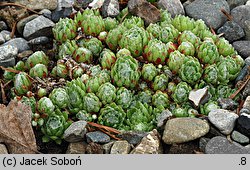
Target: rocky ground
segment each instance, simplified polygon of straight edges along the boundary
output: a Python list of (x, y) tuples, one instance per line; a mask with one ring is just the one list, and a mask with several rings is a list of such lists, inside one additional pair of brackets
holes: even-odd
[[(100, 131), (95, 131), (87, 130), (85, 121), (79, 121), (75, 122), (65, 131), (64, 136), (65, 140), (60, 146), (52, 142), (44, 144), (41, 140), (41, 132), (35, 132), (38, 147), (41, 153), (56, 153), (119, 154), (193, 154), (197, 153), (214, 154), (246, 154), (250, 152), (250, 80), (240, 92), (244, 99), (240, 105), (229, 99), (223, 99), (219, 101), (221, 109), (213, 110), (206, 116), (199, 118), (180, 118), (168, 119), (173, 114), (167, 111), (164, 111), (158, 123), (158, 130), (155, 129), (150, 132), (124, 132), (118, 135), (119, 141)], [(11, 0), (0, 3), (0, 66), (6, 67), (13, 66), (20, 60), (24, 60), (29, 56), (36, 51), (41, 50), (45, 51), (49, 55), (53, 55), (50, 50), (53, 48), (53, 41), (52, 28), (59, 19), (65, 17), (69, 17), (76, 11), (87, 7), (100, 8), (101, 12), (104, 17), (118, 15), (123, 4), (126, 7), (126, 1), (108, 0), (35, 0), (30, 3), (28, 0)], [(245, 61), (245, 65), (236, 79), (235, 84), (241, 87), (249, 74), (250, 58), (250, 0), (212, 0), (160, 0), (154, 4), (159, 8), (167, 9), (173, 17), (179, 14), (186, 15), (195, 19), (203, 19), (217, 34), (221, 34), (229, 41), (242, 57)], [(149, 8), (144, 6), (140, 6), (134, 12), (138, 16), (144, 19), (145, 23), (150, 23), (157, 19), (153, 9), (146, 12), (142, 8)], [(204, 92), (199, 99), (200, 92), (194, 94), (195, 97), (189, 100), (197, 103), (205, 94)], [(0, 153), (8, 153), (6, 146), (0, 143)], [(12, 3), (21, 4), (27, 8), (18, 8), (12, 4), (7, 5), (3, 3)], [(143, 0), (130, 0), (135, 4), (143, 4)], [(0, 103), (8, 104), (7, 101), (0, 99)], [(0, 71), (0, 79), (4, 73)]]

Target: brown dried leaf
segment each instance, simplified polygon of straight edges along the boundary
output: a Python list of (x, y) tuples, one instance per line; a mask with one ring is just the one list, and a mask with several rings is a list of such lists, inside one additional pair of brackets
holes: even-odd
[(20, 102), (15, 101), (11, 101), (8, 105), (6, 108), (6, 106), (1, 104), (0, 107), (0, 142), (1, 142), (5, 143), (10, 153), (17, 154), (27, 154), (38, 153), (37, 148), (35, 136), (31, 125), (31, 120), (32, 112), (30, 106), (28, 106)]

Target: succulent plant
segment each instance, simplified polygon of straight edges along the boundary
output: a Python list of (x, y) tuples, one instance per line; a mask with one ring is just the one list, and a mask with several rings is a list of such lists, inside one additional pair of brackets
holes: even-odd
[(110, 50), (111, 49), (113, 51), (117, 50), (119, 41), (120, 40), (122, 36), (125, 31), (126, 28), (124, 26), (120, 25), (119, 26), (109, 31), (109, 32), (106, 38), (106, 42), (105, 40), (106, 43)]
[(77, 33), (77, 25), (74, 20), (67, 18), (60, 18), (59, 23), (58, 21), (52, 29), (53, 35), (54, 33), (54, 37), (58, 42), (62, 43), (69, 39), (70, 40), (74, 39), (76, 37)]
[(173, 23), (172, 22), (172, 18), (170, 13), (166, 10), (161, 9), (160, 12), (161, 16), (160, 14), (161, 18), (160, 16), (161, 19), (160, 20), (161, 22), (165, 22), (169, 24)]
[(121, 48), (125, 48), (129, 50), (131, 53), (133, 57), (137, 57), (141, 55), (142, 55), (143, 49), (147, 44), (149, 40), (149, 33), (142, 28), (143, 27), (134, 26), (134, 27), (124, 32), (120, 41), (119, 40), (119, 45)]
[(18, 61), (14, 67), (15, 69), (21, 71), (25, 71), (26, 70), (25, 65), (25, 63), (24, 62), (20, 60), (21, 61)]
[(179, 45), (178, 50), (179, 51), (183, 54), (187, 56), (194, 56), (195, 52), (195, 48), (192, 43), (188, 42), (183, 42)]
[(186, 30), (190, 30), (190, 31), (194, 29), (195, 27), (195, 23), (194, 19), (192, 19), (186, 16), (182, 15), (178, 15), (174, 17), (172, 21), (172, 25), (177, 29), (178, 29), (178, 31), (182, 32)]
[(55, 67), (56, 76), (63, 78), (67, 78), (69, 74), (69, 70), (64, 61), (63, 60), (59, 60), (58, 59), (57, 64)]
[(114, 104), (116, 103), (112, 103), (107, 105), (100, 110), (100, 114), (98, 118), (98, 123), (103, 125), (115, 128), (120, 129), (122, 125), (125, 118), (126, 114), (122, 108), (121, 106)]
[(218, 102), (211, 100), (209, 101), (203, 105), (201, 105), (200, 110), (201, 114), (208, 115), (210, 111), (214, 110), (215, 109), (219, 109), (220, 108), (218, 104)]
[(97, 15), (86, 15), (82, 21), (80, 27), (81, 25), (82, 30), (86, 35), (97, 36), (98, 36), (100, 32), (105, 31), (105, 24), (101, 16)]
[(172, 112), (173, 115), (177, 117), (188, 117), (189, 116), (188, 111), (189, 110), (185, 107), (179, 106), (177, 106)]
[(46, 78), (48, 75), (48, 71), (47, 67), (43, 64), (36, 64), (35, 66), (30, 69), (29, 74), (32, 78), (38, 77), (41, 78)]
[(159, 34), (161, 30), (161, 27), (157, 24), (150, 23), (150, 24), (146, 29), (146, 31), (152, 35), (153, 37), (158, 39), (159, 38)]
[(108, 31), (109, 31), (117, 27), (119, 23), (118, 22), (115, 18), (108, 17), (103, 19), (105, 26), (105, 30)]
[(74, 51), (78, 48), (78, 46), (75, 40), (69, 40), (67, 39), (64, 43), (59, 46), (57, 59), (62, 59), (68, 55), (72, 55)]
[(161, 75), (157, 75), (154, 79), (154, 80), (152, 84), (153, 90), (158, 91), (156, 90), (160, 90), (162, 91), (166, 90), (169, 78), (169, 77), (164, 74), (159, 74)]
[(83, 68), (79, 66), (76, 66), (72, 68), (72, 75), (73, 79), (75, 79), (82, 76), (84, 73), (84, 69)]
[(168, 53), (166, 45), (159, 40), (155, 39), (153, 39), (149, 41), (147, 46), (146, 46), (144, 50), (144, 54), (143, 54), (145, 59), (149, 62), (156, 64), (164, 64)]
[(26, 105), (30, 106), (32, 113), (35, 113), (36, 109), (36, 100), (34, 96), (29, 97), (23, 96), (19, 99), (17, 99), (17, 96), (15, 99), (25, 104)]
[(136, 16), (132, 16), (131, 18), (125, 18), (123, 22), (122, 21), (122, 25), (128, 29), (130, 29), (136, 26), (138, 27), (142, 27), (143, 29), (144, 25), (144, 22), (141, 18)]
[(74, 51), (72, 56), (75, 61), (79, 63), (88, 63), (88, 64), (92, 63), (93, 59), (93, 55), (91, 51), (88, 49), (83, 47), (79, 47), (81, 48), (78, 48)]
[(115, 62), (116, 61), (116, 57), (114, 53), (110, 50), (109, 49), (105, 49), (101, 52), (100, 57), (100, 63), (103, 69), (107, 69), (110, 70), (112, 66)]
[(218, 38), (216, 42), (215, 43), (218, 49), (219, 54), (225, 56), (225, 57), (227, 56), (231, 56), (235, 54), (236, 53), (232, 45), (224, 38)]
[(115, 18), (120, 22), (121, 22), (126, 18), (130, 18), (133, 16), (129, 13), (128, 8), (127, 6), (126, 8), (125, 8), (122, 10), (121, 11), (117, 17)]
[(196, 48), (200, 45), (201, 41), (199, 37), (198, 37), (193, 33), (190, 31), (186, 30), (184, 31), (179, 35), (178, 39), (178, 43), (181, 44), (183, 42), (188, 42), (192, 43), (195, 48)]
[(93, 115), (84, 110), (80, 110), (76, 115), (76, 118), (79, 120), (83, 120), (88, 122), (92, 122), (94, 120), (93, 116), (94, 117)]
[(211, 64), (213, 65), (209, 65), (204, 68), (203, 79), (203, 81), (204, 79), (206, 83), (215, 85), (218, 84), (218, 70), (216, 64)]
[(63, 109), (67, 107), (69, 103), (69, 97), (67, 91), (63, 88), (59, 87), (61, 88), (56, 88), (52, 90), (52, 91), (49, 95), (50, 100), (51, 100), (54, 105), (61, 109)]
[(153, 92), (150, 90), (142, 90), (144, 91), (139, 91), (138, 94), (134, 96), (134, 100), (137, 101), (138, 101), (144, 104), (145, 103), (151, 105), (152, 103), (152, 96)]
[(91, 112), (97, 113), (100, 109), (102, 105), (102, 104), (97, 96), (93, 93), (87, 93), (83, 98), (83, 109), (87, 111), (89, 113), (93, 113)]
[(92, 52), (93, 56), (98, 57), (102, 50), (103, 50), (103, 46), (101, 41), (99, 39), (95, 38), (90, 38), (92, 39), (84, 39), (80, 42), (80, 46), (82, 46), (88, 49)]
[(127, 88), (134, 88), (137, 84), (140, 77), (140, 74), (138, 70), (139, 68), (138, 62), (133, 57), (129, 56), (125, 56), (123, 57), (119, 57), (111, 69), (111, 77), (113, 80), (115, 85), (116, 85), (119, 87), (123, 86)]
[(125, 56), (131, 56), (131, 54), (129, 50), (125, 48), (123, 48), (119, 50), (116, 54), (116, 56), (117, 58)]
[(171, 96), (172, 96), (172, 98), (174, 101), (175, 102), (178, 104), (184, 103), (184, 102), (188, 101), (188, 97), (190, 92), (192, 89), (186, 82), (181, 82), (176, 85), (178, 86), (176, 86), (174, 91)]
[(96, 16), (100, 16), (100, 13), (98, 9), (91, 9), (87, 8), (82, 12), (78, 11), (76, 15), (74, 17), (74, 21), (78, 24), (76, 25), (81, 26), (84, 19), (85, 21), (86, 17), (87, 16), (93, 15)]
[[(13, 80), (16, 74), (16, 73), (5, 70), (3, 76), (5, 81)], [(9, 67), (7, 68), (9, 69), (13, 69), (15, 68)]]
[(184, 55), (177, 50), (175, 51), (171, 53), (170, 52), (169, 58), (167, 63), (169, 67), (170, 70), (175, 74), (176, 74), (180, 71), (179, 70), (181, 67), (185, 59), (185, 55)]
[(154, 81), (152, 80), (156, 77), (154, 76), (157, 76), (158, 72), (156, 68), (152, 63), (147, 63), (149, 64), (144, 64), (142, 68), (142, 78), (146, 81)]
[(159, 40), (160, 40), (164, 43), (172, 42), (176, 42), (178, 38), (179, 34), (179, 32), (176, 28), (171, 25), (166, 26), (162, 27), (161, 28), (159, 35)]
[(114, 86), (110, 83), (109, 82), (102, 84), (98, 89), (98, 90), (96, 94), (104, 105), (111, 103), (116, 99), (116, 90), (115, 86)]
[(169, 99), (167, 93), (163, 93), (162, 91), (156, 91), (156, 92), (152, 97), (152, 104), (156, 107), (163, 106), (165, 108), (169, 107)]
[(31, 89), (32, 85), (32, 83), (29, 77), (28, 78), (28, 74), (24, 72), (19, 72), (21, 73), (16, 74), (14, 78), (14, 85), (15, 93), (18, 95), (24, 95)]
[(33, 67), (37, 64), (45, 64), (43, 65), (47, 66), (49, 62), (49, 59), (47, 55), (42, 51), (36, 51), (36, 52), (29, 56), (27, 60), (26, 61), (25, 65), (27, 69), (29, 69)]
[(55, 106), (50, 99), (51, 98), (46, 97), (42, 97), (37, 103), (37, 108), (38, 110), (41, 114), (45, 114), (50, 115), (54, 113), (55, 107)]
[(120, 106), (124, 109), (127, 109), (130, 105), (131, 104), (133, 95), (131, 91), (124, 87), (119, 87), (121, 88), (118, 88), (116, 92), (116, 96), (115, 103)]

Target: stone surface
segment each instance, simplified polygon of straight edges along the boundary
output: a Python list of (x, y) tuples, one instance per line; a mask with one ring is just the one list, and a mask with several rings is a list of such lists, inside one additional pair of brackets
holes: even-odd
[(242, 134), (237, 131), (233, 131), (231, 135), (232, 139), (237, 142), (241, 144), (248, 144), (249, 142), (249, 138), (246, 136)]
[(242, 94), (243, 94), (244, 99), (245, 98), (250, 95), (250, 80), (245, 87)]
[(149, 133), (147, 136), (143, 137), (143, 138), (139, 144), (129, 153), (131, 154), (159, 154), (163, 153), (163, 151), (161, 143), (160, 135), (156, 129), (155, 129), (150, 132)]
[(5, 22), (4, 21), (0, 21), (0, 31), (8, 29), (8, 28)]
[(49, 19), (53, 18), (52, 17), (52, 12), (48, 9), (44, 9), (40, 11), (39, 14), (41, 14), (45, 17)]
[(72, 7), (74, 3), (74, 0), (58, 0), (58, 5), (56, 9), (52, 11), (51, 18), (54, 22), (58, 22), (60, 18), (68, 17), (73, 11)]
[(67, 154), (85, 154), (87, 145), (85, 142), (76, 142), (74, 143), (69, 143), (66, 153)]
[(89, 143), (86, 148), (86, 153), (89, 154), (103, 154), (104, 152), (104, 151), (101, 145), (93, 142), (91, 143)]
[(111, 149), (110, 154), (128, 154), (130, 152), (131, 148), (130, 144), (125, 140), (120, 140), (122, 141), (118, 141), (114, 142), (114, 143)]
[(110, 154), (111, 148), (113, 146), (114, 142), (115, 141), (111, 141), (111, 142), (104, 144), (102, 146), (104, 153), (105, 154)]
[(234, 43), (233, 41), (233, 46), (238, 53), (244, 58), (245, 58), (249, 56), (250, 56), (250, 49), (249, 51), (250, 47), (250, 41), (235, 41)]
[(88, 7), (88, 5), (94, 0), (75, 0), (74, 3), (74, 7), (79, 8), (83, 8), (83, 9)]
[(246, 3), (246, 5), (250, 5), (250, 0), (248, 0)]
[(120, 13), (119, 8), (119, 1), (117, 0), (105, 0), (101, 10), (102, 10), (102, 16), (105, 17), (115, 17)]
[(164, 110), (157, 118), (157, 127), (162, 127), (166, 122), (168, 118), (172, 116), (172, 113), (167, 109), (168, 110)]
[(236, 109), (238, 105), (238, 103), (237, 103), (233, 100), (229, 98), (219, 98), (218, 101), (219, 106), (223, 109), (229, 110), (233, 110), (232, 111)]
[(30, 50), (30, 46), (29, 46), (27, 41), (25, 39), (21, 38), (14, 38), (10, 40), (4, 44), (2, 45), (9, 45), (14, 46), (18, 49), (18, 53), (20, 53), (27, 50)]
[(88, 143), (95, 142), (95, 143), (99, 143), (101, 144), (110, 142), (110, 137), (104, 133), (99, 131), (93, 131), (95, 132), (90, 132), (86, 134), (86, 138)]
[(211, 28), (217, 29), (223, 25), (227, 20), (227, 19), (223, 13), (222, 14), (221, 9), (223, 9), (227, 12), (230, 13), (230, 9), (228, 3), (224, 0), (195, 0), (195, 1), (185, 7), (186, 14), (191, 17), (197, 19), (203, 19), (207, 25), (213, 27)]
[(17, 28), (18, 34), (19, 32), (22, 36), (24, 28), (27, 23), (34, 19), (38, 17), (38, 15), (36, 14), (32, 15), (31, 15), (27, 17), (20, 20), (17, 24)]
[(18, 51), (17, 47), (9, 45), (3, 45), (5, 46), (0, 46), (0, 61), (1, 61), (15, 57), (16, 57), (16, 56), (18, 52)]
[(104, 0), (94, 0), (87, 6), (93, 9), (97, 9), (101, 8), (104, 2)]
[(2, 34), (0, 32), (0, 45), (4, 43), (5, 41), (5, 40)]
[(189, 94), (189, 97), (188, 97), (192, 104), (197, 108), (198, 108), (200, 104), (202, 104), (206, 103), (208, 98), (207, 99), (208, 93), (208, 89), (209, 88), (205, 87), (201, 89), (196, 89), (192, 90)]
[(8, 151), (5, 145), (0, 143), (0, 154), (8, 154)]
[(245, 100), (244, 105), (243, 103), (243, 108), (248, 109), (246, 110), (250, 110), (250, 96), (248, 96)]
[(198, 146), (197, 141), (189, 141), (191, 142), (187, 142), (179, 144), (172, 144), (169, 149), (170, 150), (165, 153), (169, 154), (193, 154), (196, 152), (194, 151), (199, 151), (199, 147)]
[(128, 3), (128, 9), (130, 13), (137, 16), (142, 18), (144, 21), (146, 26), (147, 26), (151, 23), (155, 23), (160, 20), (160, 10), (158, 9), (153, 5), (145, 0), (130, 0)]
[(44, 36), (52, 36), (52, 27), (55, 25), (54, 22), (53, 22), (47, 18), (43, 16), (40, 16), (36, 18), (27, 23), (24, 28), (23, 34), (24, 38), (28, 40), (39, 37)]
[(163, 134), (163, 138), (162, 136), (163, 141), (167, 144), (182, 143), (194, 140), (203, 136), (209, 132), (209, 126), (207, 122), (203, 120), (196, 118), (175, 118), (167, 121)]
[(14, 57), (4, 60), (0, 60), (0, 66), (7, 67), (11, 67), (15, 66), (16, 63), (14, 62), (16, 61)]
[(228, 3), (230, 7), (230, 9), (232, 9), (238, 6), (243, 5), (249, 0), (227, 0)]
[(235, 80), (235, 82), (237, 82), (243, 80), (246, 75), (247, 75), (248, 69), (248, 68), (250, 64), (247, 64), (247, 62), (245, 62), (245, 65), (240, 72)]
[(219, 34), (223, 33), (223, 37), (224, 37), (230, 42), (232, 42), (240, 39), (244, 37), (245, 35), (245, 33), (243, 29), (240, 25), (233, 21), (227, 21), (222, 27), (218, 29), (217, 33)]
[(236, 125), (236, 127), (237, 131), (238, 131), (243, 134), (249, 137), (250, 137), (250, 115), (243, 113), (242, 113), (237, 120)]
[(249, 6), (243, 5), (241, 5), (231, 10), (231, 14), (233, 18), (233, 22), (234, 21), (237, 23), (244, 29), (244, 25), (245, 21), (250, 20), (250, 10)]
[(221, 109), (215, 109), (210, 112), (209, 111), (208, 117), (209, 121), (223, 133), (223, 134), (228, 135), (231, 133), (234, 128), (235, 124), (236, 121), (239, 116), (233, 112), (227, 110)]
[(123, 132), (119, 134), (118, 133), (118, 137), (127, 141), (131, 144), (135, 145), (139, 143), (142, 139), (144, 137), (149, 134), (146, 132), (141, 132), (129, 131), (125, 131), (127, 132)]
[(30, 40), (29, 42), (28, 40), (28, 44), (32, 45), (47, 44), (49, 42), (49, 38), (45, 36), (41, 36), (43, 37), (38, 37)]
[(249, 154), (250, 152), (250, 150), (245, 148), (242, 146), (238, 145), (234, 142), (232, 143), (229, 141), (224, 137), (222, 137), (218, 136), (211, 139), (206, 146), (205, 151), (206, 154)]
[(250, 56), (245, 59), (245, 63), (248, 67), (250, 64)]
[(83, 140), (85, 136), (87, 130), (86, 129), (87, 122), (85, 121), (75, 121), (77, 122), (73, 122), (65, 131), (63, 135), (64, 140), (68, 142), (78, 142)]
[(250, 40), (250, 20), (246, 20), (244, 23), (245, 39), (247, 40)]
[(11, 38), (10, 33), (11, 35), (11, 32), (6, 30), (2, 30), (4, 31), (1, 31), (1, 33), (3, 37), (5, 40), (5, 41), (9, 41)]
[(209, 138), (201, 137), (199, 140), (199, 148), (201, 152), (205, 152), (205, 150), (206, 146), (210, 139)]
[(28, 8), (35, 10), (49, 9), (52, 10), (56, 9), (57, 5), (57, 0), (14, 0), (15, 3), (23, 5), (27, 7)]
[(169, 10), (167, 11), (172, 15), (170, 16), (175, 17), (177, 15), (182, 14), (180, 15), (185, 15), (185, 13), (184, 8), (181, 2), (179, 1), (181, 0), (159, 0), (157, 3), (158, 8), (163, 9)]
[(17, 57), (17, 58), (22, 59), (27, 58), (34, 53), (33, 52), (32, 50), (26, 50), (28, 51), (24, 51), (18, 54)]

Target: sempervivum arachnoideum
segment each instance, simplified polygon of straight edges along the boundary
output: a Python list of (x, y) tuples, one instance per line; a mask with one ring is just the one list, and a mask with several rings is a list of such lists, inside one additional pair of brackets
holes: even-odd
[(91, 51), (89, 49), (82, 47), (78, 48), (73, 52), (72, 58), (77, 62), (80, 63), (85, 63), (89, 64), (92, 63), (93, 59), (93, 55)]
[(182, 32), (186, 30), (190, 30), (190, 31), (194, 29), (195, 27), (195, 23), (194, 19), (192, 19), (186, 16), (182, 15), (178, 15), (174, 17), (172, 21), (172, 25), (179, 31)]
[(124, 26), (120, 25), (119, 26), (109, 31), (105, 41), (110, 50), (114, 50), (113, 51), (117, 50), (118, 46), (118, 44), (122, 36), (126, 29)]
[(112, 103), (116, 98), (116, 90), (115, 86), (114, 86), (109, 82), (102, 84), (98, 89), (97, 93), (96, 94), (104, 105), (109, 104), (107, 103)]
[(115, 18), (108, 17), (103, 19), (104, 20), (105, 28), (106, 31), (109, 31), (117, 27), (119, 23), (118, 22)]
[(192, 43), (188, 42), (183, 42), (179, 45), (178, 50), (179, 51), (183, 54), (187, 56), (194, 56), (195, 52), (195, 48)]
[(36, 64), (35, 66), (30, 69), (29, 74), (32, 78), (38, 77), (41, 78), (46, 78), (48, 75), (48, 71), (47, 67), (43, 64)]
[(37, 103), (37, 107), (38, 111), (42, 114), (50, 115), (54, 112), (55, 108), (55, 106), (51, 100), (49, 99), (51, 98), (46, 97), (42, 97)]
[(130, 105), (132, 101), (133, 97), (133, 95), (131, 91), (124, 87), (119, 87), (121, 88), (118, 88), (116, 92), (116, 96), (115, 103), (120, 106), (124, 109), (127, 109)]
[(14, 90), (17, 95), (24, 95), (31, 89), (32, 85), (32, 83), (29, 77), (28, 78), (28, 74), (24, 72), (19, 72), (21, 73), (16, 74), (14, 78)]
[(112, 66), (115, 62), (116, 61), (116, 57), (114, 53), (110, 50), (109, 49), (105, 49), (101, 52), (100, 57), (100, 63), (103, 69), (107, 69), (110, 70)]
[(155, 38), (159, 39), (161, 28), (158, 24), (156, 24), (150, 23), (150, 24), (146, 29), (147, 32), (149, 33)]
[(98, 97), (93, 93), (87, 93), (83, 98), (83, 109), (87, 111), (89, 113), (94, 113), (92, 112), (97, 113), (99, 111), (102, 105), (102, 104)]
[(128, 29), (130, 29), (134, 27), (135, 26), (144, 28), (144, 22), (141, 18), (136, 16), (132, 16), (131, 18), (125, 18), (123, 22), (122, 21), (122, 25)]
[(177, 50), (175, 51), (171, 53), (170, 52), (169, 58), (167, 62), (168, 65), (170, 70), (175, 74), (176, 74), (180, 71), (179, 70), (181, 67), (185, 59), (185, 55), (181, 53)]
[(147, 63), (149, 64), (144, 64), (142, 68), (142, 78), (146, 81), (150, 82), (154, 80), (152, 79), (156, 78), (154, 77), (158, 75), (158, 71), (156, 67), (151, 63)]
[(36, 51), (36, 52), (29, 56), (25, 63), (25, 66), (28, 70), (33, 67), (37, 64), (45, 64), (43, 65), (48, 66), (49, 60), (48, 56), (42, 51)]
[(237, 53), (234, 49), (232, 45), (224, 38), (218, 38), (216, 42), (215, 43), (218, 49), (219, 54), (225, 56), (225, 57), (227, 56), (231, 56), (236, 54)]
[(103, 50), (103, 46), (101, 41), (98, 39), (94, 37), (95, 38), (87, 39), (82, 39), (79, 44), (80, 44), (81, 47), (84, 47), (88, 49), (92, 52), (93, 56), (98, 57), (102, 50)]
[(154, 93), (150, 90), (145, 90), (143, 91), (139, 91), (138, 94), (134, 95), (134, 101), (140, 101), (142, 103), (146, 103), (150, 105), (152, 104), (152, 95)]
[(184, 31), (179, 35), (178, 40), (178, 44), (181, 44), (183, 42), (188, 42), (192, 43), (195, 48), (196, 48), (200, 45), (201, 41), (199, 37), (198, 37), (193, 33), (191, 31), (185, 30), (187, 31)]
[(182, 82), (178, 83), (173, 92), (171, 96), (175, 103), (180, 104), (185, 102), (188, 101), (188, 97), (190, 92), (192, 89), (186, 82)]
[(161, 26), (161, 29), (159, 33), (159, 40), (160, 40), (165, 43), (172, 42), (177, 42), (178, 36), (179, 36), (179, 32), (176, 28), (171, 25), (166, 25), (168, 26)]
[(52, 101), (54, 105), (61, 109), (63, 109), (67, 107), (69, 103), (69, 97), (67, 91), (63, 88), (59, 87), (61, 88), (57, 88), (53, 89), (53, 90), (49, 95), (50, 100)]
[(169, 107), (169, 99), (167, 93), (163, 93), (162, 91), (156, 91), (156, 92), (152, 97), (152, 103), (155, 107), (162, 106), (165, 108)]
[(74, 51), (78, 48), (78, 46), (75, 40), (66, 40), (63, 44), (59, 46), (58, 50), (58, 54), (57, 59), (62, 59), (67, 56), (70, 55), (72, 55)]
[(164, 74), (159, 74), (161, 75), (158, 75), (155, 77), (153, 82), (152, 85), (153, 90), (158, 91), (156, 90), (160, 90), (162, 91), (166, 90), (169, 78), (168, 76)]

